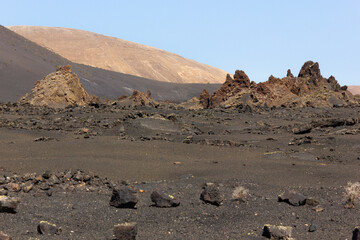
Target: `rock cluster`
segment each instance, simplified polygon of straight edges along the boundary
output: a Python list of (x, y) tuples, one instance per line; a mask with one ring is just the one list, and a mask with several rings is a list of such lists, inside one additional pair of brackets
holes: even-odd
[(245, 72), (237, 70), (232, 79), (231, 75), (227, 75), (225, 82), (219, 90), (215, 91), (212, 96), (207, 96), (202, 93), (202, 103), (210, 103), (201, 105), (205, 108), (226, 107), (237, 107), (240, 105), (248, 105), (262, 107), (326, 107), (343, 106), (356, 103), (351, 93), (347, 90), (347, 86), (341, 87), (333, 76), (327, 79), (321, 76), (318, 62), (307, 61), (302, 67), (297, 77), (294, 77), (289, 69), (287, 73), (287, 77), (280, 79), (273, 76), (269, 77), (268, 81), (257, 84), (249, 79)]
[[(92, 191), (90, 192), (105, 190), (107, 191), (116, 184), (105, 178), (101, 178), (97, 175), (93, 173), (80, 170), (65, 170), (65, 171), (53, 173), (54, 172), (46, 171), (42, 174), (28, 173), (21, 176), (17, 175), (9, 176), (0, 176), (0, 195), (7, 195), (10, 193), (24, 192), (22, 193), (33, 193), (37, 195), (45, 192), (48, 196), (51, 196), (54, 189), (70, 191)], [(16, 209), (16, 205), (13, 203), (11, 209)], [(9, 202), (7, 198), (4, 198), (4, 202)]]
[(55, 72), (48, 75), (41, 80), (36, 82), (33, 89), (31, 93), (25, 95), (18, 101), (21, 103), (29, 103), (33, 105), (42, 106), (47, 106), (55, 108), (63, 108), (69, 105), (75, 105), (84, 106), (91, 102), (91, 98), (89, 94), (84, 90), (77, 75), (71, 71), (72, 67), (68, 65), (59, 68)]

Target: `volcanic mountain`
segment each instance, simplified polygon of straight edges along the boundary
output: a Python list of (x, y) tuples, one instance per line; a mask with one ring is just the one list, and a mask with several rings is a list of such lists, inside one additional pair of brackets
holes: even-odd
[(49, 49), (73, 62), (113, 71), (165, 82), (182, 83), (221, 83), (226, 75), (225, 71), (191, 60), (169, 52), (152, 47), (120, 39), (80, 30), (55, 27), (21, 26), (10, 26), (9, 29), (40, 45)]
[(55, 71), (58, 66), (72, 65), (72, 72), (77, 74), (83, 87), (89, 94), (93, 94), (102, 98), (115, 99), (123, 95), (131, 95), (135, 89), (144, 92), (151, 91), (153, 98), (157, 100), (184, 101), (200, 95), (201, 91), (205, 88), (211, 92), (217, 89), (221, 85), (213, 84), (180, 84), (164, 82), (143, 78), (127, 74), (120, 73), (75, 63), (31, 41), (0, 25), (0, 101), (16, 101), (22, 96), (31, 91), (36, 81), (40, 80), (45, 76)]

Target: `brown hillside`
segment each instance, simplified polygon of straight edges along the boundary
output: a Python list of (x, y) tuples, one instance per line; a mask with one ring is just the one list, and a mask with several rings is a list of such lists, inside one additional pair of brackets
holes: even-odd
[(12, 26), (8, 28), (30, 40), (35, 42), (74, 62), (104, 69), (133, 75), (165, 82), (184, 83), (221, 83), (226, 75), (225, 71), (188, 59), (182, 57), (178, 55), (152, 47), (140, 44), (81, 30), (53, 27), (21, 26)]
[(356, 95), (360, 95), (360, 86), (348, 86), (348, 90), (353, 94)]

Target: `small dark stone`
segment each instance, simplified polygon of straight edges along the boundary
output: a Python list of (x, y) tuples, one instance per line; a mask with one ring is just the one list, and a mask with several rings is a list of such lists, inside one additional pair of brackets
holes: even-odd
[(50, 223), (46, 221), (41, 221), (37, 228), (37, 229), (40, 234), (47, 235), (54, 235), (59, 233), (60, 231), (60, 229), (54, 224)]
[(122, 185), (118, 186), (120, 187), (114, 187), (112, 195), (110, 201), (110, 205), (119, 208), (135, 208), (136, 203), (137, 205), (138, 199), (137, 192), (132, 188), (128, 186)]
[(46, 171), (42, 174), (42, 177), (45, 179), (49, 179), (50, 178), (52, 174), (51, 175), (51, 171), (48, 170)]
[(206, 203), (208, 203), (213, 205), (220, 206), (222, 203), (224, 199), (221, 193), (219, 188), (216, 184), (212, 183), (207, 183), (203, 188), (203, 190), (201, 194), (200, 199)]
[(307, 231), (311, 232), (315, 232), (317, 229), (317, 224), (316, 224), (312, 222), (310, 226), (309, 225), (309, 230)]
[(300, 193), (299, 193), (295, 191), (291, 190), (292, 191), (286, 191), (278, 197), (278, 201), (281, 202), (285, 202), (291, 204), (289, 205), (298, 206), (304, 205), (306, 201), (306, 197)]
[(136, 239), (137, 231), (137, 223), (133, 222), (129, 223), (127, 223), (119, 224), (114, 226), (114, 233), (116, 240), (134, 240)]
[(360, 227), (356, 227), (353, 231), (353, 233), (352, 240), (360, 240)]
[(154, 190), (151, 195), (151, 200), (154, 204), (154, 206), (158, 207), (162, 207), (166, 208), (171, 207), (176, 207), (180, 205), (180, 203), (179, 199), (172, 196), (173, 195), (167, 195), (167, 194)]

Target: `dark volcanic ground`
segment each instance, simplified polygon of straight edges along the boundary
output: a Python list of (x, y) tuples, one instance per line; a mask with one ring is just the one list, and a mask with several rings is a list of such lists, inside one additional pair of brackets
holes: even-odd
[[(113, 239), (112, 232), (113, 225), (127, 221), (138, 222), (138, 239), (247, 239), (248, 235), (261, 236), (263, 224), (292, 226), (294, 239), (351, 239), (353, 229), (360, 224), (360, 203), (355, 204), (355, 209), (344, 209), (344, 196), (346, 183), (360, 181), (360, 139), (359, 108), (309, 109), (287, 109), (267, 110), (257, 113), (247, 113), (227, 109), (190, 111), (173, 106), (164, 106), (154, 109), (102, 105), (98, 108), (69, 108), (61, 110), (4, 104), (0, 106), (0, 175), (11, 176), (34, 172), (41, 173), (47, 170), (54, 172), (75, 169), (94, 172), (100, 176), (110, 178), (115, 185), (124, 180), (139, 191), (139, 202), (136, 209), (119, 209), (109, 206), (111, 188), (104, 187), (94, 191), (76, 190), (80, 182), (74, 183), (75, 189), (53, 186), (51, 196), (47, 196), (46, 192), (35, 188), (28, 193), (8, 191), (9, 196), (19, 197), (21, 201), (16, 214), (0, 213), (0, 230), (10, 235), (15, 239)], [(317, 199), (324, 211), (315, 211), (313, 206), (308, 205), (296, 207), (277, 201), (277, 196), (287, 189), (294, 189), (308, 197)], [(225, 197), (223, 205), (219, 207), (202, 203), (199, 197), (205, 182), (218, 182)], [(181, 204), (175, 208), (161, 208), (151, 207), (150, 195), (153, 189), (161, 189), (180, 198)], [(61, 227), (62, 231), (58, 236), (40, 236), (35, 229), (41, 220), (49, 221)], [(250, 190), (245, 202), (231, 201), (232, 192), (237, 185)], [(316, 232), (307, 232), (312, 222), (318, 226)], [(308, 133), (296, 134), (302, 130)]]

